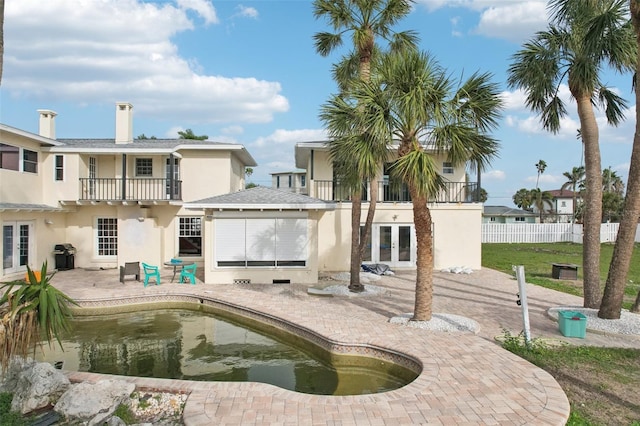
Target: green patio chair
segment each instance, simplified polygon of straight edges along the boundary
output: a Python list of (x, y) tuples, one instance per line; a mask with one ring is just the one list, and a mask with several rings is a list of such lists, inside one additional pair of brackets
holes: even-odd
[(179, 281), (179, 283), (187, 282), (185, 281), (188, 280), (194, 285), (196, 284), (196, 279), (195, 274), (197, 265), (195, 263), (191, 265), (187, 265), (183, 266), (180, 276)]
[(160, 285), (160, 276), (159, 267), (146, 264), (147, 263), (142, 263), (143, 269), (145, 274), (144, 283), (145, 288), (148, 285), (149, 279), (154, 278), (156, 281), (156, 285)]

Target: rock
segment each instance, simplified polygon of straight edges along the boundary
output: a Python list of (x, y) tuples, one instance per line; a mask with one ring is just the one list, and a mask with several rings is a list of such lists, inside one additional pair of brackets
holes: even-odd
[(14, 393), (19, 377), (24, 370), (31, 368), (37, 363), (30, 358), (25, 359), (16, 355), (11, 360), (6, 371), (3, 375), (0, 384), (0, 392)]
[(22, 371), (19, 375), (13, 393), (13, 398), (11, 406), (12, 410), (25, 414), (54, 404), (59, 397), (69, 388), (70, 383), (66, 376), (61, 372), (48, 363), (34, 363), (29, 366), (26, 364)]
[(112, 416), (105, 424), (105, 426), (126, 426), (126, 424), (123, 420), (116, 416)]
[(128, 401), (131, 394), (135, 389), (135, 385), (126, 381), (116, 380), (100, 380), (94, 384), (85, 382), (73, 385), (63, 394), (55, 405), (54, 410), (70, 420), (88, 421), (89, 425), (100, 424), (105, 421), (110, 417), (120, 404), (124, 404)]

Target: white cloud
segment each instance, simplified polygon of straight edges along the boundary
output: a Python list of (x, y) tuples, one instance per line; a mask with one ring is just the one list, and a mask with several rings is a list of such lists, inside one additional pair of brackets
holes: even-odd
[(257, 19), (259, 15), (258, 10), (253, 7), (249, 7), (242, 5), (238, 5), (237, 8), (239, 12), (238, 15), (244, 17), (248, 18)]
[(253, 144), (258, 147), (269, 147), (274, 145), (289, 144), (294, 145), (295, 143), (309, 141), (322, 141), (327, 138), (325, 130), (321, 129), (308, 129), (292, 130), (278, 129), (270, 135), (265, 137), (258, 138)]
[(482, 173), (482, 181), (504, 181), (506, 178), (506, 174), (504, 171), (500, 170), (493, 170)]
[(215, 9), (209, 0), (177, 0), (177, 4), (183, 9), (196, 11), (195, 12), (204, 19), (207, 24), (215, 24), (219, 23)]
[(74, 103), (112, 103), (124, 100), (135, 104), (137, 114), (157, 117), (170, 115), (177, 121), (188, 123), (252, 122), (257, 123), (270, 122), (275, 114), (289, 111), (289, 101), (281, 95), (281, 83), (251, 78), (203, 74), (199, 65), (181, 56), (171, 38), (180, 33), (195, 28), (186, 12), (192, 9), (208, 23), (217, 22), (213, 6), (206, 0), (179, 0), (178, 7), (167, 3), (145, 3), (138, 0), (87, 1), (79, 0), (23, 0), (7, 3), (5, 13), (5, 48), (3, 89), (12, 96), (42, 100), (54, 99)]
[(510, 2), (506, 5), (501, 2), (500, 5), (484, 10), (481, 14), (479, 22), (474, 32), (480, 34), (490, 37), (508, 40), (518, 44), (529, 39), (538, 31), (544, 30), (547, 26), (546, 1), (527, 1), (517, 2)]

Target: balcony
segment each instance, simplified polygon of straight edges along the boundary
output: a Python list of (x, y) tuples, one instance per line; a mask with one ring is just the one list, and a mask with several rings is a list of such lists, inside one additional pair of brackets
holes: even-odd
[[(429, 201), (436, 203), (466, 203), (477, 202), (477, 183), (465, 182), (446, 182), (444, 189), (439, 192), (435, 197), (431, 197)], [(314, 192), (310, 195), (317, 198), (328, 201), (350, 201), (350, 192), (339, 181), (327, 180), (315, 180), (313, 183)], [(399, 185), (395, 185), (391, 184), (387, 181), (379, 181), (378, 202), (411, 202), (411, 199), (408, 188), (405, 184)], [(369, 201), (369, 196), (368, 185), (363, 185), (363, 201)]]
[(80, 200), (87, 201), (149, 201), (172, 200), (181, 200), (181, 181), (159, 178), (80, 178)]

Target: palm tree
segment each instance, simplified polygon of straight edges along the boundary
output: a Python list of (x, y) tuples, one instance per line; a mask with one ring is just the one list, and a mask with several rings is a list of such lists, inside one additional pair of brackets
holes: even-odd
[(561, 190), (571, 189), (573, 196), (573, 222), (575, 222), (576, 213), (577, 209), (577, 190), (580, 186), (584, 179), (584, 175), (585, 171), (583, 165), (578, 167), (573, 167), (571, 172), (564, 172), (563, 175), (567, 178), (567, 182), (562, 185)]
[[(353, 78), (353, 69), (355, 64), (356, 80), (369, 81), (371, 73), (371, 63), (376, 51), (376, 37), (387, 40), (392, 51), (416, 47), (417, 37), (414, 31), (395, 32), (391, 30), (392, 26), (411, 12), (412, 0), (314, 0), (314, 17), (328, 20), (334, 32), (321, 32), (314, 35), (316, 51), (323, 56), (327, 56), (343, 43), (343, 35), (350, 32), (354, 50), (352, 57), (334, 68), (334, 75), (342, 91), (347, 93)], [(348, 159), (363, 150), (363, 157), (380, 151), (367, 151), (369, 143), (377, 143), (365, 135), (364, 129), (345, 127), (339, 125), (345, 121), (338, 116), (333, 124), (327, 121), (332, 119), (326, 115), (331, 109), (323, 110), (323, 117), (328, 126), (331, 139), (329, 144), (336, 171), (351, 191), (351, 228), (350, 291), (364, 291), (359, 279), (362, 257), (374, 217), (378, 189), (375, 177), (377, 170), (371, 171), (371, 163), (349, 162)], [(370, 180), (370, 201), (362, 240), (360, 236), (360, 230), (362, 194), (362, 180)], [(346, 156), (341, 146), (343, 143), (351, 148)], [(384, 158), (374, 158), (379, 167)]]
[(3, 28), (4, 20), (4, 0), (0, 0), (0, 83), (1, 85), (3, 66), (4, 41), (4, 26)]
[(539, 179), (541, 174), (543, 174), (546, 169), (547, 165), (545, 161), (543, 160), (539, 160), (535, 165), (537, 172), (536, 189), (538, 189), (539, 185)]
[(208, 139), (208, 135), (195, 135), (192, 129), (187, 129), (183, 131), (178, 131), (178, 134), (181, 139), (200, 140), (206, 140)]
[(522, 188), (516, 192), (513, 197), (513, 201), (516, 206), (524, 210), (530, 211), (533, 204), (532, 192), (529, 189)]
[(467, 163), (486, 167), (498, 148), (498, 143), (486, 133), (496, 127), (502, 106), (498, 86), (490, 81), (491, 75), (475, 73), (455, 89), (453, 81), (434, 59), (427, 54), (415, 51), (386, 55), (377, 73), (372, 76), (371, 83), (362, 85), (354, 94), (357, 100), (356, 117), (360, 126), (366, 128), (380, 140), (397, 141), (397, 157), (390, 169), (391, 178), (406, 182), (411, 196), (417, 244), (417, 268), (415, 306), (413, 320), (430, 320), (432, 315), (433, 281), (432, 221), (428, 201), (444, 188), (445, 181), (437, 164), (438, 156), (446, 156), (448, 161), (457, 166)]
[(610, 167), (610, 166), (602, 171), (602, 176), (603, 192), (613, 192), (620, 195), (624, 194), (624, 183), (619, 175)]
[(600, 304), (600, 229), (602, 205), (601, 163), (598, 128), (594, 111), (594, 104), (603, 107), (609, 124), (618, 125), (624, 118), (625, 101), (601, 82), (599, 76), (606, 65), (619, 72), (634, 71), (636, 56), (635, 38), (628, 19), (624, 0), (550, 0), (551, 23), (546, 31), (539, 32), (516, 53), (508, 70), (508, 83), (510, 87), (522, 89), (526, 92), (527, 107), (540, 114), (543, 127), (554, 133), (559, 132), (561, 119), (567, 115), (566, 107), (559, 95), (559, 85), (566, 81), (570, 92), (577, 105), (577, 110), (580, 122), (580, 134), (584, 143), (586, 184), (583, 250), (584, 292), (584, 307), (595, 308)]
[[(635, 88), (636, 110), (636, 123), (627, 184), (627, 188), (622, 216), (610, 265), (601, 305), (598, 314), (599, 318), (610, 319), (619, 319), (634, 246), (634, 241), (640, 215), (640, 111), (638, 107), (640, 103), (640, 93), (636, 84)], [(638, 43), (636, 47), (640, 47), (640, 5), (640, 0), (630, 0), (631, 19)], [(631, 310), (635, 312), (640, 312), (640, 291)], [(640, 59), (636, 57), (636, 76), (640, 71)]]
[(543, 220), (544, 213), (548, 210), (547, 207), (550, 206), (553, 200), (553, 197), (551, 193), (547, 191), (543, 191), (537, 188), (530, 191), (531, 201), (532, 199), (532, 204), (538, 211), (541, 224)]

